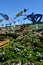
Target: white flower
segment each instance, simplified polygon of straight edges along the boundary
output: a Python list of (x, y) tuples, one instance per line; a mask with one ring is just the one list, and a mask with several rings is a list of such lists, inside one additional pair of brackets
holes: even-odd
[(2, 53), (5, 54), (5, 52)]
[(40, 56), (41, 55), (38, 51), (37, 54), (37, 56)]
[(29, 59), (32, 55), (31, 53), (29, 56)]

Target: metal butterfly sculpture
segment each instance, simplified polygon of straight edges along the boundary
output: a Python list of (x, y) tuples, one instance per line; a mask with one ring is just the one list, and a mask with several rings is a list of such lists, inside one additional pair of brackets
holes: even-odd
[(27, 14), (27, 19), (33, 22), (34, 23), (40, 23), (43, 16), (42, 14), (34, 14), (34, 11), (32, 14), (28, 15)]
[[(33, 22), (31, 23), (40, 23), (42, 19), (43, 15), (41, 14), (34, 14), (34, 12), (32, 12), (32, 14), (27, 15), (23, 15), (23, 11), (24, 12), (26, 13), (28, 9), (24, 9), (24, 10), (16, 14), (16, 17), (13, 18), (15, 19), (20, 16), (25, 16), (27, 17), (23, 19), (26, 20), (27, 19), (31, 21)], [(5, 20), (9, 20), (9, 16), (6, 14), (0, 13), (0, 14)]]

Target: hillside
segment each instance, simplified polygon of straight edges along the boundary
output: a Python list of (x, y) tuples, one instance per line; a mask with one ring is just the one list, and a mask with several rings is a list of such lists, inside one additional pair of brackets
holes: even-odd
[(6, 37), (10, 40), (9, 44), (8, 44), (5, 46), (0, 48), (0, 65), (19, 65), (17, 64), (22, 65), (43, 65), (43, 30), (41, 31), (36, 31), (35, 29), (35, 31), (31, 29), (33, 27), (25, 26), (23, 27), (18, 28), (20, 29), (15, 28), (15, 31), (12, 37), (11, 35), (10, 37), (8, 36)]

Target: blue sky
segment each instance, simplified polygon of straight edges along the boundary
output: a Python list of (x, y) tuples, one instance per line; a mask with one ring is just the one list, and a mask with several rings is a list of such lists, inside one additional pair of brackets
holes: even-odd
[[(37, 13), (43, 14), (43, 0), (0, 0), (0, 13), (4, 13), (8, 15), (8, 16), (13, 18), (14, 16), (15, 18), (16, 13), (17, 13), (25, 8), (28, 8), (27, 14), (31, 14), (32, 12)], [(17, 20), (17, 24), (20, 24), (25, 22), (26, 23), (30, 22), (29, 23), (31, 22), (28, 20), (27, 20), (23, 22), (22, 18), (21, 20), (20, 18), (19, 23)], [(4, 24), (6, 24), (6, 21), (5, 20), (1, 23), (0, 24), (1, 27), (2, 23)], [(1, 19), (1, 15), (0, 17)]]

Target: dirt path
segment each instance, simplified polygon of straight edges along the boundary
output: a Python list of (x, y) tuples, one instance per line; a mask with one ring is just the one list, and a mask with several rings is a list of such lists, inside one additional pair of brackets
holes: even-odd
[(5, 40), (5, 41), (0, 42), (0, 47), (5, 45), (6, 44), (10, 43), (9, 42), (9, 40)]

